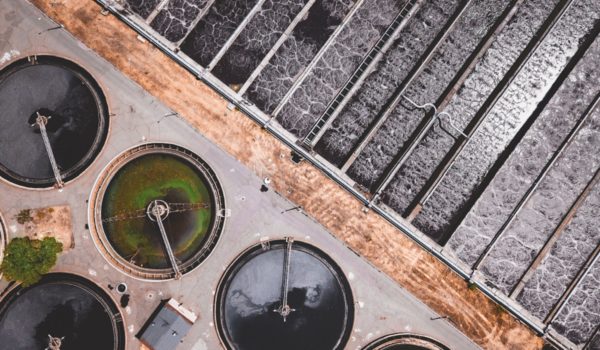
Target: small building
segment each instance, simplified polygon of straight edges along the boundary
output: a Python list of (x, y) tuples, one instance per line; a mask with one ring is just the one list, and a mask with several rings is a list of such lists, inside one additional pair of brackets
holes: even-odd
[(154, 350), (171, 350), (176, 349), (188, 332), (198, 317), (192, 312), (182, 307), (181, 304), (173, 299), (162, 302), (144, 326), (137, 336), (145, 347)]

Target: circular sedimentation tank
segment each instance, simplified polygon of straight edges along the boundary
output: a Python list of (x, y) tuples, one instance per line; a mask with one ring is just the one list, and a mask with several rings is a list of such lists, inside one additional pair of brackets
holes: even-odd
[(268, 242), (253, 247), (240, 256), (229, 268), (220, 282), (216, 298), (215, 316), (220, 339), (228, 349), (245, 350), (327, 350), (344, 349), (352, 328), (353, 320), (353, 300), (350, 287), (341, 270), (325, 253), (313, 246), (288, 239)]
[(404, 333), (399, 333), (397, 334), (388, 335), (378, 339), (365, 347), (365, 350), (450, 350), (450, 349), (438, 341), (428, 337), (414, 334)]
[(112, 163), (99, 181), (99, 185), (92, 203), (93, 217), (99, 245), (112, 263), (128, 273), (144, 279), (166, 279), (177, 278), (199, 265), (213, 249), (222, 230), (224, 219), (222, 215), (224, 200), (221, 188), (214, 173), (204, 161), (188, 150), (171, 144), (147, 144), (125, 152)]
[(54, 338), (54, 342), (60, 341), (60, 350), (125, 350), (125, 333), (121, 315), (112, 299), (100, 288), (90, 281), (78, 276), (67, 274), (48, 274), (38, 283), (29, 287), (15, 287), (0, 303), (0, 338), (3, 349), (44, 349), (49, 347), (50, 337)]
[(38, 116), (43, 116), (49, 145), (62, 180), (66, 182), (78, 176), (94, 159), (104, 144), (108, 130), (108, 107), (104, 96), (99, 86), (90, 74), (73, 62), (53, 56), (31, 56), (13, 62), (0, 71), (0, 132), (0, 176), (11, 182), (22, 186), (38, 188), (50, 187), (58, 183), (52, 167), (48, 150), (44, 143), (41, 128), (37, 121)]

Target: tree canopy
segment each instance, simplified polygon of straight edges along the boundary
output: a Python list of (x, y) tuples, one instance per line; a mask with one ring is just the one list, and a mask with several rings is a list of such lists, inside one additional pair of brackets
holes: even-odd
[(24, 237), (18, 237), (11, 240), (6, 249), (4, 258), (0, 266), (0, 270), (8, 281), (19, 281), (26, 287), (39, 281), (43, 275), (49, 272), (56, 263), (57, 259), (57, 254), (62, 251), (62, 244), (53, 237), (47, 237), (41, 240)]

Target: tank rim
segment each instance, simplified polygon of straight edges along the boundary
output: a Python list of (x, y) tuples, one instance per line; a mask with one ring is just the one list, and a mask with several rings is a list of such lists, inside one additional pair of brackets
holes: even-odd
[[(6, 248), (8, 238), (7, 236), (7, 232), (4, 219), (1, 213), (0, 214), (0, 264), (2, 261), (4, 256), (4, 252)], [(0, 272), (0, 278), (2, 278), (2, 272)]]
[(427, 350), (451, 350), (449, 348), (439, 341), (427, 336), (414, 333), (393, 333), (395, 334), (390, 334), (377, 339), (363, 348), (366, 350), (384, 350), (391, 346), (398, 345), (408, 345), (419, 346)]

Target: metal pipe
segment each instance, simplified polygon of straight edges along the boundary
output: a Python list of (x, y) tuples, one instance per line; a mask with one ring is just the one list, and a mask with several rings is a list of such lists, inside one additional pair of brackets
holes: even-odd
[(411, 84), (417, 79), (425, 68), (430, 62), (448, 36), (453, 30), (455, 25), (462, 16), (472, 1), (463, 4), (459, 10), (447, 24), (443, 28), (428, 47), (426, 51), (420, 58), (416, 67), (411, 70), (384, 106), (382, 110), (378, 111), (377, 115), (374, 121), (364, 132), (359, 138), (357, 143), (353, 147), (352, 151), (346, 158), (340, 168), (342, 172), (346, 172), (372, 140), (376, 134), (398, 105)]
[(432, 108), (433, 113), (426, 125), (422, 128), (421, 128), (416, 136), (411, 142), (406, 150), (402, 153), (398, 159), (384, 175), (384, 179), (377, 188), (369, 205), (378, 199), (381, 194), (389, 184), (414, 151), (430, 129), (431, 129), (440, 116), (445, 115), (449, 120), (450, 126), (466, 137), (466, 135), (459, 129), (454, 126), (451, 122), (451, 116), (445, 112), (437, 112), (436, 106), (432, 103), (426, 103), (422, 105), (419, 105), (409, 98), (405, 96), (401, 96), (415, 107), (421, 109)]
[(408, 148), (402, 153), (397, 161), (385, 174), (382, 182), (377, 187), (374, 193), (374, 195), (368, 206), (370, 207), (377, 200), (381, 194), (393, 179), (402, 166), (403, 166), (410, 156), (427, 133), (433, 126), (438, 118), (438, 114), (435, 105), (428, 103), (422, 105), (418, 105), (413, 101), (407, 97), (403, 97), (417, 108), (424, 109), (430, 107), (433, 112), (429, 120), (419, 131), (415, 138), (411, 142)]
[(535, 35), (509, 70), (502, 80), (496, 87), (492, 93), (486, 100), (483, 105), (473, 118), (472, 125), (467, 133), (468, 137), (463, 139), (458, 142), (456, 147), (448, 160), (443, 163), (441, 171), (436, 177), (431, 185), (426, 190), (423, 196), (417, 201), (420, 205), (424, 205), (431, 197), (441, 184), (443, 180), (472, 140), (471, 137), (480, 130), (481, 126), (503, 95), (506, 90), (514, 81), (534, 53), (570, 7), (574, 0), (563, 0), (553, 11), (550, 17), (548, 17), (541, 28)]

